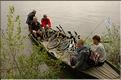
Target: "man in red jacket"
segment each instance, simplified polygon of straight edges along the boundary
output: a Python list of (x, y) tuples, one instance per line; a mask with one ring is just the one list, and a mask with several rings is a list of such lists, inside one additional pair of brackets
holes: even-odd
[(41, 21), (41, 24), (44, 29), (49, 28), (51, 28), (51, 24), (50, 19), (46, 16), (48, 15), (43, 15), (43, 17)]

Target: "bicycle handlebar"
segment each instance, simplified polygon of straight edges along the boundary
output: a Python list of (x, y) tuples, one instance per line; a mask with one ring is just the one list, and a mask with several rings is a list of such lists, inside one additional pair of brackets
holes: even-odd
[(61, 31), (57, 25), (56, 27), (61, 33), (62, 31), (62, 29)]
[(74, 41), (74, 43), (76, 43), (76, 39), (75, 38), (71, 32), (72, 31), (68, 31), (68, 32), (70, 35), (70, 39), (73, 39)]
[(74, 31), (75, 35), (78, 35), (76, 31)]
[(63, 32), (65, 34), (66, 34), (62, 27), (61, 26), (60, 24), (59, 26)]

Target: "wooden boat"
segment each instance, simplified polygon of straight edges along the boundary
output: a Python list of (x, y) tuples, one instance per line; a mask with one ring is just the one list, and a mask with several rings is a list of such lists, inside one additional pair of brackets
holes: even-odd
[[(120, 77), (120, 71), (113, 66), (112, 64), (107, 61), (106, 61), (103, 66), (97, 67), (92, 67), (88, 69), (83, 71), (79, 70), (78, 71), (90, 76), (95, 77), (93, 78), (104, 79), (119, 79)], [(61, 51), (61, 52), (56, 49), (56, 48), (49, 50), (47, 47), (48, 42), (46, 41), (41, 42), (36, 40), (36, 38), (35, 40), (33, 36), (30, 36), (32, 40), (33, 39), (36, 43), (41, 44), (45, 47), (49, 54), (50, 55), (57, 59), (61, 60), (61, 61), (69, 66), (73, 69), (70, 64), (70, 55), (68, 51)]]

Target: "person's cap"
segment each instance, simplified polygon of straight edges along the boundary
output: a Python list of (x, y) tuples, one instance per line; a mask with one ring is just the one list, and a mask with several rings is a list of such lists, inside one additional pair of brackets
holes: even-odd
[(31, 11), (35, 13), (36, 13), (36, 10)]

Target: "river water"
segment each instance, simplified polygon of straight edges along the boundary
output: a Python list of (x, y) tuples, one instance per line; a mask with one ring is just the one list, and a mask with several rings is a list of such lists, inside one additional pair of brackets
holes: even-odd
[[(25, 22), (26, 20), (27, 14), (33, 10), (34, 8), (37, 12), (36, 17), (37, 15), (39, 22), (41, 19), (43, 14), (47, 14), (49, 17), (51, 19), (53, 28), (57, 29), (56, 28), (55, 26), (58, 26), (59, 24), (63, 27), (65, 31), (71, 30), (73, 33), (73, 31), (77, 31), (81, 36), (85, 37), (89, 35), (92, 31), (94, 31), (93, 34), (102, 34), (102, 32), (104, 32), (106, 28), (105, 27), (105, 20), (108, 18), (110, 18), (112, 22), (119, 25), (120, 23), (120, 2), (118, 1), (1, 1), (1, 19), (2, 27), (5, 27), (6, 25), (7, 18), (6, 18), (8, 6), (10, 5), (14, 5), (16, 10), (16, 13), (20, 15), (21, 16), (22, 26), (23, 27), (25, 31), (22, 31), (25, 33), (27, 30), (27, 26)], [(98, 26), (95, 31), (94, 30), (96, 26)]]

